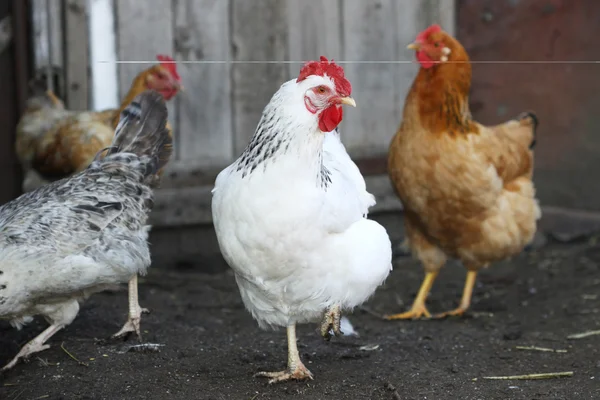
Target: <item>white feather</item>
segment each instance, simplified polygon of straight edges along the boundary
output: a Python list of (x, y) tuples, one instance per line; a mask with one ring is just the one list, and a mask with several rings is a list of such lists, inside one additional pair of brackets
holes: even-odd
[[(391, 271), (391, 244), (385, 229), (376, 222), (365, 218), (368, 208), (375, 203), (374, 197), (366, 191), (365, 182), (358, 169), (346, 152), (336, 132), (324, 133), (319, 130), (317, 116), (308, 112), (304, 104), (304, 93), (313, 86), (333, 83), (326, 77), (311, 76), (299, 84), (294, 80), (284, 83), (266, 107), (254, 138), (242, 156), (218, 175), (213, 192), (212, 210), (214, 224), (222, 254), (234, 271), (244, 304), (261, 326), (283, 326), (318, 320), (326, 307), (339, 304), (345, 309), (350, 309), (366, 301)], [(325, 171), (329, 171), (330, 182), (323, 186)]]

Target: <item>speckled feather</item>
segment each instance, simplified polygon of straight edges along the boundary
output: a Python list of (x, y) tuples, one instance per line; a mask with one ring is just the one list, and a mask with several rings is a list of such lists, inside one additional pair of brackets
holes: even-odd
[(155, 182), (157, 172), (166, 162), (171, 151), (171, 140), (165, 127), (167, 112), (164, 101), (159, 94), (149, 91), (137, 97), (124, 111), (113, 144), (105, 157), (95, 161), (85, 170), (69, 178), (57, 181), (25, 194), (0, 208), (0, 317), (12, 319), (17, 325), (28, 316), (40, 312), (39, 304), (58, 304), (73, 298), (80, 299), (113, 284), (127, 282), (135, 273), (144, 273), (150, 264), (150, 256), (147, 241), (149, 227), (146, 222), (153, 205), (153, 195), (150, 184)]

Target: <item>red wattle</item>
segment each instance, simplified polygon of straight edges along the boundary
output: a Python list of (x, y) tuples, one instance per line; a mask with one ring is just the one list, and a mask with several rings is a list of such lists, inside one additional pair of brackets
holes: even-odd
[(319, 117), (319, 128), (324, 132), (330, 132), (334, 130), (341, 122), (343, 117), (343, 110), (341, 106), (336, 104), (337, 105), (333, 105), (322, 111)]
[(169, 89), (165, 88), (165, 89), (158, 90), (158, 91), (163, 97), (167, 101), (174, 97), (177, 93), (177, 90), (173, 89)]
[(426, 53), (422, 51), (417, 51), (416, 53), (416, 57), (421, 66), (426, 69), (433, 67), (435, 63), (432, 59), (428, 57)]

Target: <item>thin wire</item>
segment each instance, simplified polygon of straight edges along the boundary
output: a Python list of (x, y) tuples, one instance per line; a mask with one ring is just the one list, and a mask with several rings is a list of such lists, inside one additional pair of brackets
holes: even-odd
[[(489, 61), (469, 61), (470, 64), (563, 64), (600, 64), (600, 60), (592, 60), (588, 61), (582, 60), (560, 60), (556, 61), (528, 60), (521, 61), (515, 60), (493, 60)], [(239, 61), (217, 60), (193, 61), (184, 61), (166, 61), (163, 63), (190, 64), (303, 64), (307, 61), (283, 61), (279, 60), (267, 61)], [(403, 60), (369, 61), (342, 61), (334, 60), (338, 64), (415, 64), (416, 61)], [(155, 64), (156, 60), (119, 60), (115, 61), (98, 61), (98, 63), (135, 64)], [(462, 64), (467, 62), (459, 61), (448, 61), (447, 64)]]

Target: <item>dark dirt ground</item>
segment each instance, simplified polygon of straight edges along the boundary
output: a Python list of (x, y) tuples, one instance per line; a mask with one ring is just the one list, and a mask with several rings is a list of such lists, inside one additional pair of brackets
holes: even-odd
[[(333, 338), (328, 344), (321, 339), (314, 326), (301, 326), (298, 333), (301, 356), (315, 376), (315, 381), (285, 383), (268, 386), (265, 380), (251, 376), (258, 370), (282, 370), (286, 361), (285, 331), (262, 332), (243, 307), (232, 275), (229, 271), (210, 274), (197, 273), (193, 268), (179, 269), (154, 267), (140, 285), (141, 304), (153, 311), (142, 320), (145, 342), (164, 344), (157, 353), (123, 352), (135, 339), (126, 342), (105, 340), (119, 329), (126, 316), (126, 291), (97, 294), (85, 303), (76, 321), (49, 341), (52, 347), (0, 377), (0, 399), (12, 400), (55, 399), (328, 399), (600, 399), (600, 335), (574, 340), (566, 339), (569, 334), (600, 329), (600, 244), (592, 237), (575, 243), (563, 244), (551, 241), (510, 261), (498, 264), (480, 274), (470, 314), (465, 317), (440, 321), (385, 322), (374, 315), (404, 310), (410, 305), (422, 278), (422, 271), (418, 263), (406, 257), (397, 257), (390, 279), (363, 308), (349, 316), (360, 337)], [(444, 269), (431, 293), (428, 304), (431, 311), (442, 311), (457, 305), (466, 271), (459, 265), (451, 264)], [(19, 332), (4, 322), (0, 322), (0, 364), (5, 364), (25, 342), (32, 338), (46, 326), (44, 321), (37, 320)], [(573, 377), (531, 381), (490, 381), (483, 376), (572, 371)], [(563, 353), (517, 350), (515, 346), (533, 346), (568, 350)], [(83, 365), (70, 358), (67, 351), (81, 361)]]

